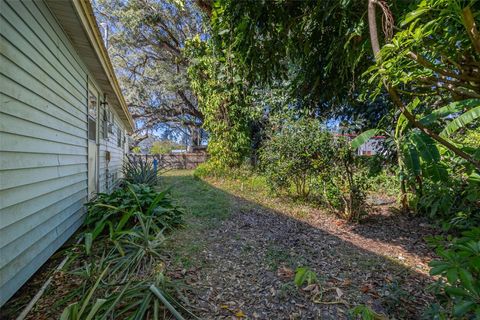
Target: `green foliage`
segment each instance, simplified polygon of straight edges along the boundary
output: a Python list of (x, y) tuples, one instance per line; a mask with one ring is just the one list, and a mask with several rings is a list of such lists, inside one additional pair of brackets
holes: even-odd
[(467, 229), (480, 223), (480, 183), (472, 181), (470, 182), (464, 181), (460, 176), (453, 176), (446, 182), (434, 182), (427, 180), (423, 182), (422, 189), (411, 195), (410, 200), (410, 204), (413, 210), (418, 213), (423, 214), (440, 223), (444, 229), (456, 229), (462, 230)]
[(277, 192), (284, 190), (289, 191), (292, 186), (296, 196), (307, 198), (311, 191), (313, 181), (317, 176), (326, 175), (332, 164), (333, 159), (332, 155), (334, 152), (331, 134), (321, 129), (320, 124), (317, 120), (305, 119), (293, 121), (287, 121), (279, 125), (280, 127), (272, 130), (268, 140), (266, 140), (260, 154), (260, 159), (265, 176), (273, 191)]
[[(293, 99), (304, 102), (303, 107), (313, 109), (320, 102), (342, 100), (348, 92), (352, 92), (355, 82), (354, 75), (362, 73), (370, 63), (370, 49), (368, 41), (368, 27), (363, 18), (366, 11), (366, 4), (359, 1), (341, 1), (248, 1), (222, 0), (215, 2), (211, 17), (212, 36), (216, 44), (220, 44), (231, 53), (231, 58), (242, 71), (245, 79), (254, 85), (262, 86), (284, 82), (284, 92)], [(325, 104), (319, 111), (333, 106)]]
[(368, 320), (386, 320), (389, 319), (385, 316), (377, 313), (368, 306), (366, 305), (358, 305), (353, 308), (349, 310), (350, 315), (355, 319)]
[(194, 176), (198, 178), (209, 177), (222, 177), (229, 176), (230, 173), (232, 169), (222, 165), (220, 166), (219, 167), (215, 161), (207, 161), (203, 163), (199, 165), (198, 165), (194, 172)]
[(251, 109), (248, 103), (250, 99), (247, 88), (230, 58), (230, 54), (221, 48), (215, 48), (213, 41), (203, 41), (197, 36), (188, 42), (185, 50), (191, 61), (188, 71), (192, 88), (198, 98), (199, 106), (204, 116), (203, 126), (209, 133), (208, 151), (210, 156), (209, 160), (211, 167), (220, 170), (227, 168), (239, 166), (250, 153), (250, 132), (249, 124), (255, 113)]
[(108, 269), (107, 266), (98, 278), (95, 283), (90, 289), (86, 296), (79, 302), (72, 303), (64, 310), (59, 320), (77, 320), (84, 319), (89, 320), (94, 318), (99, 312), (102, 307), (107, 301), (106, 299), (97, 298), (91, 307), (90, 311), (86, 311), (92, 297), (92, 296), (97, 289), (101, 281)]
[[(68, 273), (77, 278), (76, 282), (79, 287), (68, 293), (62, 303), (68, 302), (76, 298), (78, 302), (70, 303), (64, 310), (60, 319), (68, 320), (118, 318), (144, 319), (149, 315), (166, 312), (149, 289), (151, 285), (161, 287), (163, 291), (172, 290), (172, 283), (163, 275), (162, 248), (167, 230), (171, 231), (181, 225), (183, 213), (173, 204), (168, 191), (156, 192), (151, 186), (128, 184), (123, 188), (115, 190), (112, 194), (100, 194), (98, 198), (88, 204), (88, 211), (85, 223), (85, 251), (72, 249)], [(174, 301), (171, 296), (167, 295), (169, 301)]]
[(318, 281), (316, 273), (309, 268), (307, 267), (300, 267), (296, 269), (295, 273), (294, 282), (297, 287), (301, 287), (305, 284), (310, 285), (316, 283)]
[(433, 305), (429, 312), (431, 316), (433, 312), (437, 318), (472, 319), (480, 317), (480, 228), (476, 227), (468, 231), (463, 232), (461, 238), (449, 239), (448, 243), (441, 238), (436, 238), (429, 240), (436, 248), (436, 252), (441, 259), (430, 262), (431, 269), (430, 274), (434, 276), (440, 276), (433, 287), (435, 293), (438, 299), (438, 305)]
[[(480, 54), (480, 48), (474, 34), (478, 24), (478, 1), (423, 0), (415, 3), (399, 17), (400, 26), (391, 41), (383, 46), (379, 53), (376, 65), (372, 66), (365, 74), (370, 77), (369, 82), (377, 84), (374, 96), (381, 93), (384, 83), (402, 93), (402, 97), (396, 99), (396, 105), (406, 103), (408, 112), (420, 118), (419, 123), (427, 126), (428, 130), (421, 130), (422, 134), (405, 132), (405, 140), (400, 143), (409, 145), (407, 149), (416, 144), (417, 151), (432, 152), (433, 141), (428, 142), (423, 136), (434, 138), (442, 148), (455, 152), (457, 157), (468, 161), (464, 165), (468, 167), (475, 163), (478, 171), (478, 161), (475, 161), (475, 150), (450, 139), (457, 137), (450, 135), (458, 130), (478, 129), (479, 105), (480, 74), (477, 66), (473, 70), (470, 61), (477, 61)], [(418, 158), (415, 150), (402, 150), (409, 157)], [(410, 125), (420, 126), (409, 121), (402, 121), (404, 130)], [(419, 163), (409, 162), (416, 167), (416, 173), (420, 172)], [(427, 159), (436, 155), (432, 154), (422, 158)], [(431, 166), (432, 170), (436, 171), (436, 166)], [(425, 144), (427, 149), (418, 145)], [(444, 177), (446, 172), (441, 172)]]
[(152, 161), (148, 161), (147, 159), (140, 156), (133, 156), (129, 155), (131, 156), (127, 156), (124, 162), (123, 169), (124, 180), (131, 183), (136, 184), (146, 184), (152, 186), (157, 185), (158, 181), (158, 176), (159, 172), (155, 170), (154, 166)]
[(355, 150), (356, 149), (357, 149), (371, 138), (377, 134), (378, 134), (379, 130), (377, 129), (371, 129), (361, 133), (361, 134), (355, 137), (350, 143), (351, 148)]
[(273, 126), (274, 128), (265, 142), (260, 152), (261, 165), (268, 184), (273, 192), (278, 193), (283, 191), (292, 192), (295, 196), (305, 199), (310, 198), (319, 200), (328, 205), (330, 209), (348, 220), (357, 220), (367, 213), (365, 190), (367, 185), (366, 177), (362, 172), (360, 160), (355, 154), (347, 141), (341, 137), (336, 137), (322, 129), (319, 121), (311, 119), (296, 119), (298, 120), (285, 121)]
[(159, 192), (147, 185), (143, 185), (127, 184), (124, 188), (120, 188), (109, 194), (100, 193), (96, 199), (87, 204), (88, 211), (84, 224), (92, 235), (92, 240), (94, 240), (107, 230), (111, 240), (115, 240), (126, 235), (125, 231), (131, 229), (139, 220), (143, 216), (153, 217), (153, 222), (161, 229), (173, 229), (182, 225), (182, 211), (177, 208), (173, 203), (168, 191)]
[(339, 215), (348, 220), (357, 221), (367, 214), (366, 195), (366, 189), (368, 185), (366, 176), (363, 171), (361, 160), (354, 152), (349, 143), (341, 137), (336, 137), (334, 144), (334, 151), (330, 156), (332, 159), (332, 165), (329, 171), (329, 175), (323, 177), (324, 183), (323, 187), (325, 200), (331, 208), (333, 208)]
[(163, 141), (157, 141), (153, 142), (152, 146), (150, 149), (149, 153), (152, 154), (167, 154), (171, 152), (172, 150), (177, 149), (181, 149), (185, 147), (174, 142), (166, 140)]

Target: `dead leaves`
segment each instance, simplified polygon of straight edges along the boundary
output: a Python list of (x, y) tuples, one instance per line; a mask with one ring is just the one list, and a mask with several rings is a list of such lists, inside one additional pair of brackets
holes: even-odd
[(360, 291), (365, 294), (369, 294), (373, 296), (375, 298), (380, 298), (380, 295), (376, 292), (378, 291), (374, 290), (373, 285), (369, 283), (364, 285), (360, 288)]
[(230, 302), (227, 304), (220, 305), (220, 308), (225, 310), (232, 314), (235, 317), (240, 319), (246, 317), (246, 314), (240, 309), (232, 306), (230, 306), (234, 304), (234, 302)]
[(287, 267), (283, 266), (277, 270), (277, 276), (282, 279), (285, 280), (289, 280), (293, 278), (295, 274), (295, 272), (291, 269)]

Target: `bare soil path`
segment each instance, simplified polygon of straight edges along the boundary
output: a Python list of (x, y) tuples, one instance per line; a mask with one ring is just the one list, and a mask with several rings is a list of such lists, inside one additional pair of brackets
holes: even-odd
[[(184, 301), (200, 319), (349, 319), (349, 309), (361, 304), (368, 305), (379, 314), (387, 315), (389, 319), (420, 319), (423, 311), (432, 299), (425, 287), (432, 281), (427, 272), (427, 264), (432, 254), (422, 238), (435, 232), (425, 221), (415, 218), (394, 214), (386, 207), (377, 207), (374, 214), (361, 224), (348, 224), (318, 209), (269, 196), (255, 180), (203, 180), (195, 178), (190, 171), (173, 171), (163, 178), (163, 185), (171, 187), (180, 204), (186, 208), (188, 215), (186, 228), (175, 234), (169, 242), (172, 254), (167, 268), (169, 277), (180, 283), (186, 283)], [(292, 279), (297, 267), (307, 267), (317, 274), (317, 284), (297, 289)]]

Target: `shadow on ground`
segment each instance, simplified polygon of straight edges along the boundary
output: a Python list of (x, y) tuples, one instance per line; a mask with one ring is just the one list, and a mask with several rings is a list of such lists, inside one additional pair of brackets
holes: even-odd
[[(300, 219), (289, 216), (287, 212), (280, 212), (225, 191), (207, 182), (193, 177), (190, 172), (173, 172), (162, 178), (163, 186), (171, 187), (173, 195), (188, 212), (188, 226), (172, 238), (170, 244), (173, 251), (170, 276), (180, 281), (184, 281), (192, 288), (186, 293), (193, 312), (201, 319), (245, 318), (262, 319), (348, 319), (348, 309), (360, 304), (369, 305), (376, 311), (398, 319), (418, 319), (432, 298), (425, 289), (432, 279), (413, 264), (418, 261), (396, 259), (397, 250), (389, 251), (383, 248), (395, 243), (405, 248), (414, 248), (418, 240), (410, 235), (400, 239), (393, 239), (387, 235), (407, 234), (409, 230), (396, 230), (397, 224), (391, 220), (374, 219), (366, 224), (352, 227), (336, 225), (338, 220), (323, 216)], [(307, 266), (317, 273), (318, 286), (310, 287), (310, 291), (300, 290), (293, 284), (292, 271), (301, 266)], [(373, 234), (367, 228), (380, 230)], [(423, 250), (414, 254), (422, 255)]]

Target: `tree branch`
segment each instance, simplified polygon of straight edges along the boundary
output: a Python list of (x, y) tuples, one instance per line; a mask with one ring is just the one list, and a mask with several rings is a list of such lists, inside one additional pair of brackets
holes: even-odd
[[(480, 171), (480, 162), (451, 143), (426, 127), (420, 122), (416, 120), (414, 115), (406, 108), (394, 87), (392, 86), (384, 79), (383, 83), (387, 90), (395, 105), (399, 108), (402, 113), (413, 126), (417, 128), (436, 141), (450, 150), (456, 155), (471, 163)], [(380, 50), (375, 13), (375, 8), (376, 0), (368, 0), (368, 15), (370, 36), (372, 45), (372, 49), (376, 60), (379, 60), (378, 54)]]

